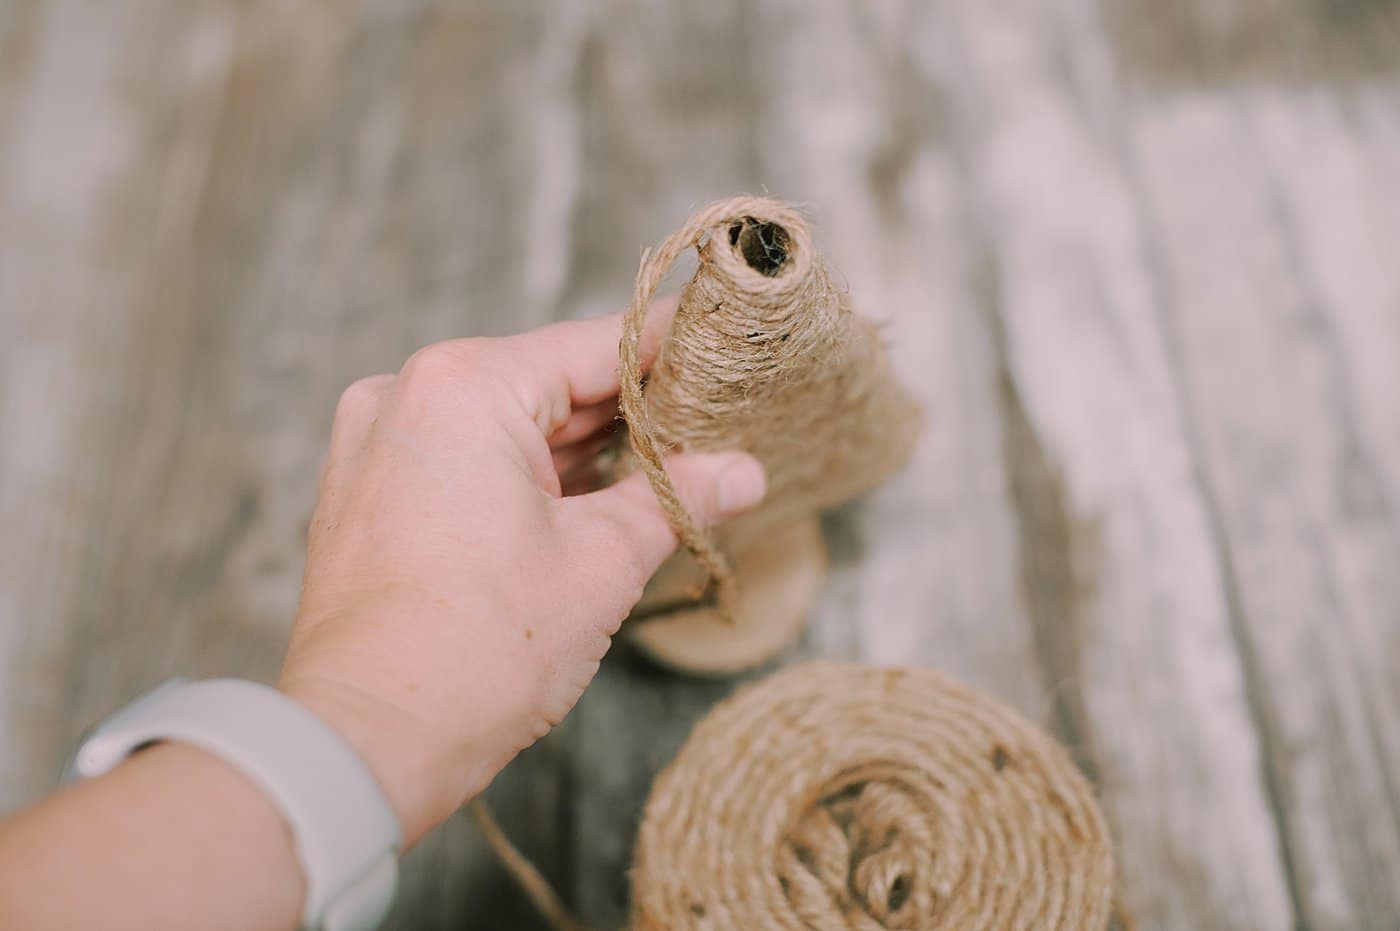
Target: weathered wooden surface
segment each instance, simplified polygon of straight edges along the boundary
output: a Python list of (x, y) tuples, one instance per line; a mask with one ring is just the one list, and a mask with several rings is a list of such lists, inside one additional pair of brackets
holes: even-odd
[[(1391, 0), (1138, 0), (700, 3), (439, 4), (13, 0), (0, 4), (0, 748), (0, 809), (41, 793), (80, 728), (168, 673), (272, 675), (294, 603), (315, 475), (337, 392), (358, 375), (394, 369), (417, 345), (456, 334), (500, 334), (621, 304), (641, 249), (714, 196), (758, 189), (810, 204), (821, 241), (865, 310), (884, 320), (900, 368), (928, 407), (928, 431), (912, 468), (894, 484), (826, 521), (836, 569), (801, 653), (932, 663), (1004, 698), (1059, 732), (1099, 784), (1120, 845), (1126, 901), (1145, 929), (1392, 929), (1400, 920), (1400, 9)], [(567, 725), (515, 764), (491, 793), (507, 827), (592, 923), (615, 927), (624, 916), (631, 837), (651, 778), (726, 684), (676, 680), (618, 651)], [(533, 920), (462, 819), (412, 853), (395, 928), (531, 927)]]

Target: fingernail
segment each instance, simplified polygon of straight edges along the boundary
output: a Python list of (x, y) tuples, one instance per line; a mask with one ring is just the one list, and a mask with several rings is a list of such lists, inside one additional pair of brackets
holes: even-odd
[(728, 457), (731, 461), (721, 468), (716, 480), (718, 503), (722, 512), (727, 515), (733, 514), (752, 508), (763, 499), (766, 489), (766, 476), (760, 463), (752, 456), (736, 452)]

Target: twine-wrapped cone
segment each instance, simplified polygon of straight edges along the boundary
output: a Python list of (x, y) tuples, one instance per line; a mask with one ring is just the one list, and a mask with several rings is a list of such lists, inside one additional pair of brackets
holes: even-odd
[(638, 931), (735, 931), (760, 928), (799, 931), (940, 931), (1101, 931), (1108, 926), (1114, 895), (1114, 867), (1110, 840), (1092, 790), (1063, 749), (1015, 713), (928, 670), (895, 670), (822, 662), (789, 668), (721, 703), (701, 722), (654, 787), (643, 817), (635, 856), (632, 928)]
[[(932, 671), (814, 662), (777, 673), (718, 704), (699, 724), (653, 787), (639, 830), (632, 878), (631, 931), (1104, 931), (1115, 909), (1115, 870), (1110, 838), (1091, 787), (1062, 748), (1017, 713)], [(538, 908), (558, 931), (586, 931), (489, 819), (482, 822), (489, 840)]]
[[(793, 207), (772, 199), (742, 196), (719, 201), (699, 211), (655, 250), (644, 254), (620, 344), (621, 406), (637, 463), (645, 471), (680, 540), (718, 589), (722, 607), (733, 594), (733, 572), (723, 550), (846, 500), (879, 484), (907, 460), (917, 435), (919, 408), (894, 377), (874, 323), (853, 311), (847, 291), (836, 286), (813, 246), (807, 222)], [(721, 545), (702, 532), (680, 502), (661, 461), (670, 450), (700, 452), (743, 449), (762, 461), (768, 477), (768, 495), (759, 510), (725, 527)], [(638, 345), (649, 302), (672, 265), (692, 245), (698, 249), (699, 267), (683, 290), (674, 323), (643, 386)]]

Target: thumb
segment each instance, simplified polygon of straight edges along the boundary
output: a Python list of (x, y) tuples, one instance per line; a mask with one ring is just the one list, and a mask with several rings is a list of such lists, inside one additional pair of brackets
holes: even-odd
[[(602, 532), (607, 538), (600, 541), (596, 534), (586, 534), (604, 548), (604, 559), (617, 559), (624, 565), (635, 565), (642, 571), (644, 583), (676, 548), (677, 538), (645, 474), (638, 471), (612, 486), (590, 494), (563, 499), (592, 530)], [(741, 451), (707, 454), (680, 454), (666, 458), (665, 468), (684, 506), (702, 529), (710, 527), (754, 507), (762, 500), (767, 486), (764, 471), (757, 459)]]

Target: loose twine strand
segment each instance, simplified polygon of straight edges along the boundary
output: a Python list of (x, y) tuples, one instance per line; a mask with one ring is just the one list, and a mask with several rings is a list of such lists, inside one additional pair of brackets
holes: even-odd
[(631, 303), (624, 317), (619, 349), (620, 363), (619, 409), (628, 426), (630, 445), (681, 544), (695, 557), (715, 590), (718, 612), (731, 623), (736, 589), (734, 570), (728, 558), (702, 529), (682, 501), (664, 466), (664, 451), (648, 410), (643, 389), (644, 379), (640, 357), (640, 342), (650, 304), (659, 286), (683, 252), (700, 243), (709, 231), (728, 223), (738, 222), (755, 212), (763, 213), (772, 203), (763, 199), (740, 197), (714, 203), (694, 215), (656, 248), (643, 251)]
[(563, 902), (548, 881), (527, 857), (520, 852), (504, 833), (485, 802), (479, 797), (470, 803), (469, 812), (475, 824), (499, 861), (516, 882), (537, 912), (554, 931), (592, 931), (589, 927), (578, 920)]

